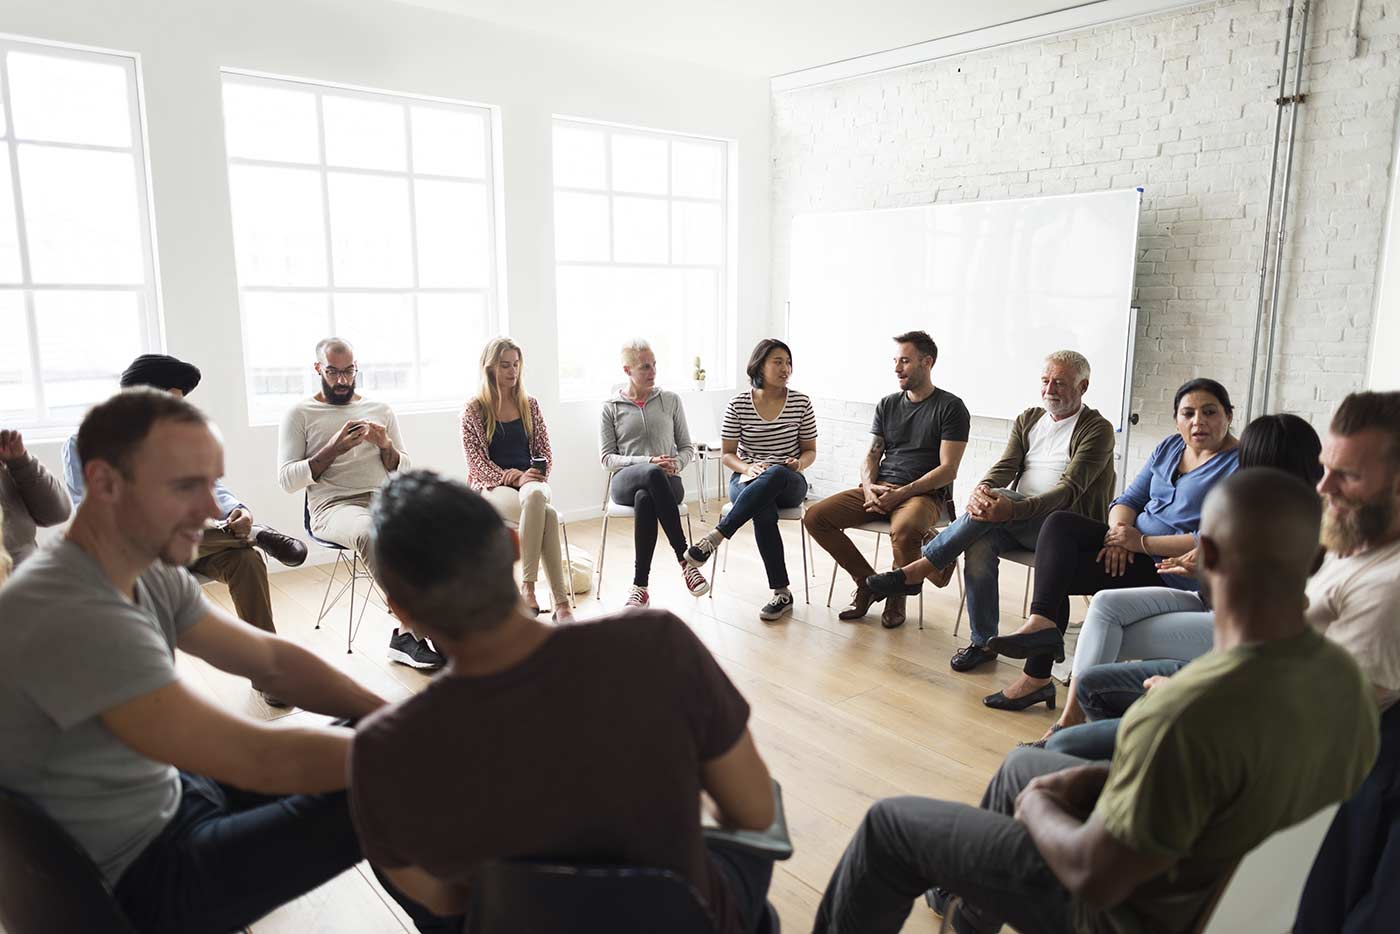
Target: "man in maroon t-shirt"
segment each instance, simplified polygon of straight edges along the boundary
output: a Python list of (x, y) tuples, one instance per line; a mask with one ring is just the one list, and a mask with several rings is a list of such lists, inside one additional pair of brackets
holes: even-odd
[(474, 873), (485, 860), (523, 858), (666, 868), (683, 875), (704, 895), (725, 934), (751, 933), (764, 915), (772, 861), (729, 847), (707, 847), (699, 827), (702, 791), (723, 825), (764, 830), (775, 818), (770, 778), (746, 725), (749, 706), (702, 644), (682, 621), (663, 611), (631, 611), (577, 626), (553, 628), (522, 612), (513, 577), (516, 546), (491, 505), (461, 484), (422, 470), (394, 476), (381, 489), (372, 508), (377, 577), (395, 614), (440, 647), (450, 664), (422, 693), (367, 718), (358, 727), (351, 758), (351, 808), (365, 854), (402, 891), (441, 916), (464, 913)]

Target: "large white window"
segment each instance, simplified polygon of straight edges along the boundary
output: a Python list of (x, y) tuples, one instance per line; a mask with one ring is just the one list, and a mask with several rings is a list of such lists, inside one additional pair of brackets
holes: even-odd
[(86, 51), (0, 38), (0, 424), (34, 430), (37, 436), (60, 436), (77, 424), (86, 408), (117, 390), (119, 373), (139, 354), (161, 346), (136, 62), (131, 56)]
[(696, 356), (701, 359), (710, 386), (729, 383), (729, 221), (728, 178), (730, 147), (726, 141), (555, 118), (553, 136), (555, 254), (561, 393), (565, 400), (602, 398), (622, 378), (618, 350), (629, 337), (645, 336), (658, 354), (658, 383), (676, 389), (690, 387)]
[(500, 265), (497, 258), (492, 108), (225, 72), (223, 84), (225, 128), (251, 421), (274, 422), (291, 402), (320, 389), (312, 369), (315, 342), (331, 334), (346, 338), (356, 346), (360, 386), (403, 410), (458, 407), (473, 388), (480, 346), (498, 329)]

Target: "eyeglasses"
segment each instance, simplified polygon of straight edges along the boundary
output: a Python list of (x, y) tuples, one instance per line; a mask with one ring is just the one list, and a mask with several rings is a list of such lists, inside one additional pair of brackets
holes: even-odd
[(329, 366), (324, 366), (322, 372), (325, 378), (330, 382), (353, 381), (357, 372), (357, 366), (353, 365), (344, 369), (340, 369)]

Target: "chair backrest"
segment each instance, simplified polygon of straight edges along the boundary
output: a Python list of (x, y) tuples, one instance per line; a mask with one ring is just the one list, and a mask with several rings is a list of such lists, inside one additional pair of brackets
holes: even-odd
[(1200, 929), (1206, 934), (1230, 934), (1241, 931), (1256, 931), (1262, 934), (1285, 934), (1292, 928), (1307, 876), (1339, 806), (1334, 804), (1324, 808), (1300, 823), (1274, 834), (1245, 856), (1225, 886), (1214, 909)]
[(715, 934), (718, 925), (701, 895), (686, 879), (669, 870), (650, 868), (578, 865), (513, 861), (492, 861), (483, 865), (472, 885), (472, 896), (464, 929), (467, 934), (516, 934), (525, 930), (533, 934), (645, 934), (663, 929), (670, 934)]
[(78, 843), (53, 819), (22, 795), (0, 789), (0, 924), (8, 934), (91, 934), (97, 932), (116, 934), (135, 934), (135, 930), (122, 912), (99, 869)]

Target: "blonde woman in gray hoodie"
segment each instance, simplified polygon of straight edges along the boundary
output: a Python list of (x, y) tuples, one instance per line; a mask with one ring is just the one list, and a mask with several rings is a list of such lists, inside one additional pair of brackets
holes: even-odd
[(620, 355), (627, 382), (603, 404), (600, 431), (601, 464), (613, 472), (608, 493), (613, 502), (636, 509), (634, 526), (636, 567), (627, 606), (648, 606), (650, 568), (660, 529), (664, 531), (689, 591), (697, 597), (709, 592), (710, 585), (698, 569), (687, 564), (683, 557), (688, 544), (677, 509), (685, 494), (680, 472), (694, 459), (695, 449), (689, 435), (685, 414), (679, 395), (656, 387), (656, 356), (645, 340), (635, 339), (625, 344)]

